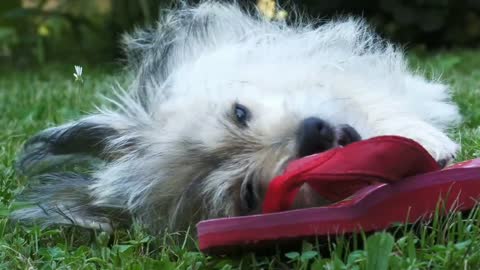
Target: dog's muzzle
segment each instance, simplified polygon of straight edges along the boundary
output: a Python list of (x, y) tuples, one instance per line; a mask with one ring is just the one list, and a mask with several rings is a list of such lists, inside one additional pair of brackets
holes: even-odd
[(322, 119), (314, 117), (310, 117), (303, 120), (299, 127), (297, 135), (298, 156), (302, 157), (325, 151), (338, 146), (344, 146), (357, 141), (361, 140), (361, 137), (355, 129), (349, 125), (342, 125), (335, 129), (334, 127)]

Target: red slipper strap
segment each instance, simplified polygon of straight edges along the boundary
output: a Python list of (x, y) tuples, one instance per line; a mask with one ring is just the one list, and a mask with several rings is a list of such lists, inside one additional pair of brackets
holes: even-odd
[(263, 207), (264, 213), (282, 211), (290, 209), (297, 193), (304, 183), (308, 183), (321, 197), (331, 201), (338, 201), (351, 195), (358, 190), (373, 183), (391, 183), (413, 175), (439, 170), (439, 166), (423, 147), (410, 139), (394, 136), (382, 136), (352, 144), (344, 148), (338, 148), (319, 154), (294, 161), (288, 166), (283, 175), (278, 176), (272, 180), (267, 191)]

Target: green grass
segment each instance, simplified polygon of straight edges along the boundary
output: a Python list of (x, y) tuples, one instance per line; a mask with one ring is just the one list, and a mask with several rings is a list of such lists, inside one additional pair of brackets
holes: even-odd
[[(189, 238), (183, 239), (172, 234), (157, 236), (148, 235), (136, 228), (126, 231), (118, 231), (113, 236), (71, 228), (59, 228), (43, 229), (10, 224), (6, 218), (0, 218), (0, 269), (203, 269), (388, 269), (480, 269), (480, 211), (473, 211), (468, 214), (455, 213), (443, 218), (437, 217), (430, 223), (424, 223), (413, 226), (397, 225), (391, 230), (368, 236), (362, 234), (341, 238), (314, 245), (305, 242), (302, 249), (281, 251), (269, 256), (247, 254), (237, 257), (217, 257), (205, 256), (195, 248), (195, 241)], [(0, 195), (1, 202), (0, 216), (5, 216), (12, 205), (13, 198), (23, 187), (25, 179), (15, 175), (13, 168), (15, 156), (24, 141), (38, 130), (67, 121), (94, 109), (93, 104), (99, 104), (100, 94), (111, 94), (110, 85), (118, 78), (122, 78), (120, 71), (112, 67), (84, 66), (84, 83), (73, 82), (73, 65), (50, 65), (41, 69), (22, 71), (12, 71), (7, 68), (0, 69)], [(457, 160), (469, 159), (480, 156), (480, 96), (480, 51), (442, 53), (431, 55), (412, 57), (413, 63), (430, 76), (439, 77), (453, 85), (455, 100), (460, 106), (465, 122), (457, 129), (452, 131), (452, 135), (461, 142), (463, 148)]]

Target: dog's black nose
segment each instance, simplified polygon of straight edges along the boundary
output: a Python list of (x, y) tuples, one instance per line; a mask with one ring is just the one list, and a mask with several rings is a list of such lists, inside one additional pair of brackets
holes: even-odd
[(313, 117), (303, 120), (298, 130), (297, 139), (298, 151), (298, 155), (301, 157), (325, 151), (333, 147), (335, 143), (335, 132), (333, 128), (325, 121), (321, 119)]

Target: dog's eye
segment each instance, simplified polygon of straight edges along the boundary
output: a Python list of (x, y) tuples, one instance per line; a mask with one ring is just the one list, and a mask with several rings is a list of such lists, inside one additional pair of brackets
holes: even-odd
[(247, 126), (247, 122), (250, 120), (251, 114), (249, 110), (243, 105), (236, 103), (235, 103), (233, 112), (236, 120), (239, 124), (243, 126)]

